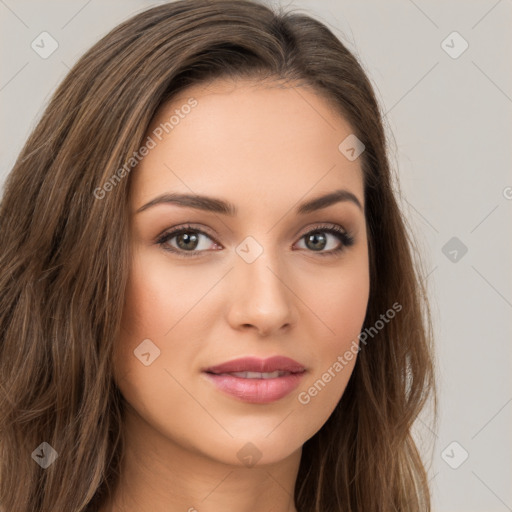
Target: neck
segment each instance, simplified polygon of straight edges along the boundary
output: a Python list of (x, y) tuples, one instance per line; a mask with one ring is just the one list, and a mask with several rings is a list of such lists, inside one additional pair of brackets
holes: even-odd
[(120, 478), (112, 495), (99, 512), (224, 512), (231, 509), (240, 512), (296, 512), (293, 496), (295, 484), (300, 462), (301, 450), (295, 452), (285, 459), (273, 464), (249, 467), (242, 465), (228, 465), (182, 446), (159, 433), (138, 416), (127, 410), (126, 421), (125, 451), (121, 463)]

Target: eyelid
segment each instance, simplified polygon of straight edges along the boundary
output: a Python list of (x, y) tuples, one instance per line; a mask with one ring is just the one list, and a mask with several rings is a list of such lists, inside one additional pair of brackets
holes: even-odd
[(318, 231), (333, 229), (339, 230), (344, 233), (348, 235), (349, 231), (343, 226), (339, 224), (327, 222), (317, 224), (312, 227), (308, 227), (303, 230), (299, 230), (296, 236), (297, 237), (301, 238), (307, 234)]

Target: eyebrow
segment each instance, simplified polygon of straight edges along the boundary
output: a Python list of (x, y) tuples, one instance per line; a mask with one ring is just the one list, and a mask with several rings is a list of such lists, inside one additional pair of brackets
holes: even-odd
[[(139, 208), (136, 213), (144, 211), (151, 207), (161, 204), (172, 204), (230, 216), (236, 216), (238, 211), (235, 205), (227, 201), (212, 197), (192, 194), (166, 193), (156, 197)], [(296, 214), (303, 215), (325, 208), (340, 202), (351, 202), (357, 206), (363, 212), (363, 208), (358, 198), (351, 192), (345, 189), (341, 189), (312, 199), (302, 203), (295, 209)]]

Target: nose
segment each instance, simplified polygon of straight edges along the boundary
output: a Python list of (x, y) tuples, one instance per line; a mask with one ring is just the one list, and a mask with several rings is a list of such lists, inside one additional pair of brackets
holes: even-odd
[(250, 264), (240, 258), (236, 260), (235, 267), (228, 277), (230, 290), (232, 290), (228, 320), (233, 329), (240, 330), (255, 329), (262, 336), (268, 336), (291, 327), (296, 324), (299, 316), (297, 305), (298, 298), (293, 292), (293, 285), (290, 281), (289, 274), (278, 263), (277, 258), (273, 258), (265, 252)]

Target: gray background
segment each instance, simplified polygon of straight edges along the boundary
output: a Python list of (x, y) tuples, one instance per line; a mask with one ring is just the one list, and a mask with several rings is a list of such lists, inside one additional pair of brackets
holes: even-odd
[[(265, 3), (303, 9), (328, 25), (359, 58), (373, 83), (385, 111), (390, 140), (391, 162), (398, 170), (402, 192), (401, 203), (419, 247), (434, 312), (441, 422), (435, 428), (426, 411), (416, 424), (415, 435), (420, 443), (425, 460), (432, 459), (430, 474), (435, 511), (487, 512), (512, 510), (512, 410), (511, 361), (512, 317), (511, 240), (512, 182), (511, 165), (512, 61), (512, 0), (459, 2), (453, 1), (399, 0), (387, 1), (271, 1)], [(1, 135), (0, 180), (2, 184), (26, 138), (38, 120), (52, 92), (81, 54), (117, 24), (157, 2), (138, 0), (109, 0), (28, 1), (0, 0), (1, 73), (0, 78)], [(30, 46), (44, 30), (50, 33), (60, 47), (44, 60)], [(462, 48), (462, 41), (448, 36), (456, 30), (470, 46), (455, 59), (443, 49), (454, 53)]]

